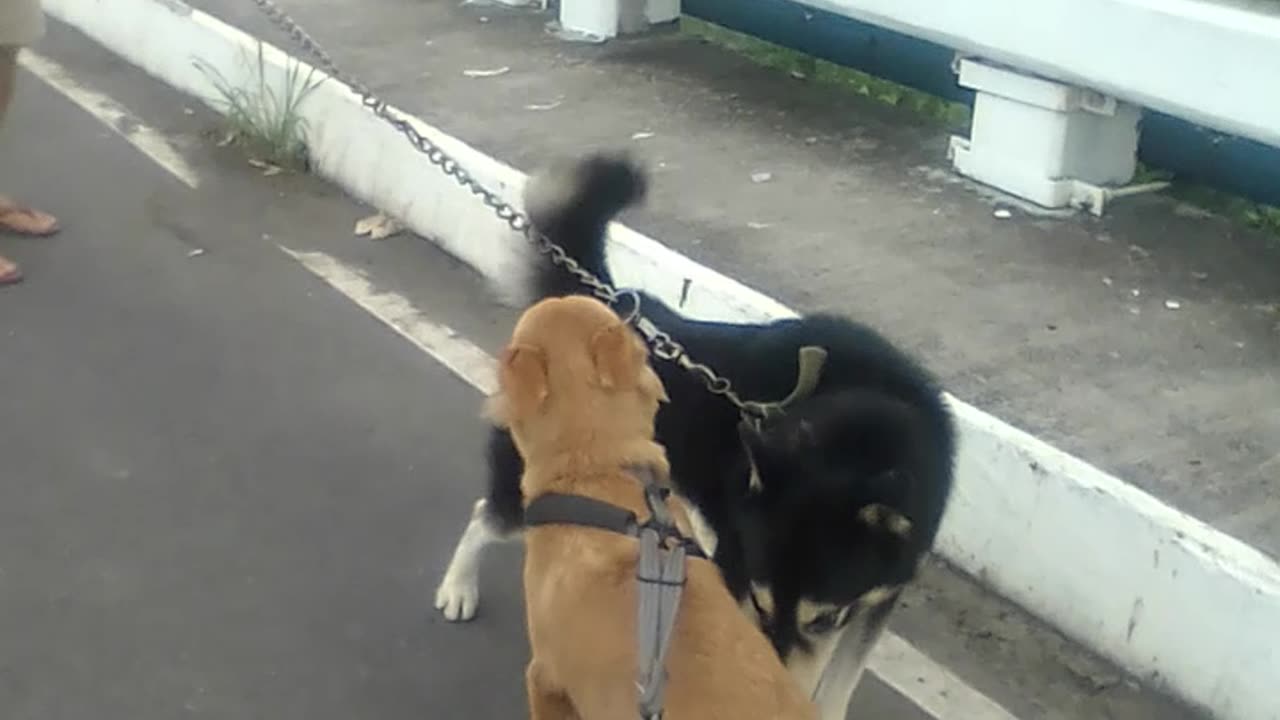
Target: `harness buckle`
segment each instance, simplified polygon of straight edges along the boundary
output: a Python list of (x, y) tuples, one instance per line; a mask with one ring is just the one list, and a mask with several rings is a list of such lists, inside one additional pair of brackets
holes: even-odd
[(678, 526), (666, 503), (671, 494), (670, 488), (651, 483), (645, 483), (645, 498), (649, 511), (649, 517), (637, 527), (637, 532), (651, 531), (656, 534), (659, 547), (669, 552), (679, 548), (687, 555), (702, 556), (702, 551), (693, 538), (685, 536)]

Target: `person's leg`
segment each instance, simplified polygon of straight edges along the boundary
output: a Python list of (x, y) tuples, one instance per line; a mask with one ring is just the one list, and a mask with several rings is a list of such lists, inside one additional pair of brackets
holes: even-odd
[(34, 44), (43, 37), (45, 30), (45, 21), (40, 0), (0, 0), (0, 121), (2, 121), (12, 98), (13, 90), (17, 67), (17, 56), (20, 49)]
[[(0, 121), (2, 121), (11, 99), (16, 70), (16, 49), (0, 45)], [(0, 285), (12, 284), (22, 279), (21, 271), (15, 263), (0, 255)]]
[(12, 97), (16, 76), (18, 46), (0, 45), (0, 121), (3, 121), (5, 115)]
[[(44, 19), (39, 0), (0, 0), (0, 123), (2, 123), (12, 99), (17, 72), (17, 60), (19, 49), (38, 40), (44, 33)], [(20, 205), (6, 196), (0, 194), (0, 234), (7, 233), (34, 236), (52, 235), (59, 229), (57, 220), (46, 213)], [(0, 255), (0, 285), (15, 283), (22, 279), (21, 270), (11, 261)]]
[[(22, 206), (0, 193), (0, 232), (40, 236), (52, 234), (58, 230), (57, 220), (46, 213)], [(12, 99), (17, 72), (17, 59), (19, 48), (15, 45), (0, 45), (0, 123), (2, 123)]]

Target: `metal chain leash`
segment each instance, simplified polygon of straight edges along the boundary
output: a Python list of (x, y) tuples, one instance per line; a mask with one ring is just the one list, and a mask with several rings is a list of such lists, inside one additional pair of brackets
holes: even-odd
[(538, 230), (523, 213), (485, 187), (444, 151), (418, 131), (406, 117), (400, 115), (362, 83), (341, 71), (328, 53), (286, 13), (271, 0), (252, 0), (275, 27), (288, 35), (295, 43), (312, 57), (324, 73), (347, 86), (360, 97), (362, 105), (403, 135), (413, 147), (446, 175), (475, 195), (514, 231), (524, 236), (540, 253), (548, 256), (556, 266), (563, 268), (590, 290), (594, 296), (617, 308), (624, 297), (630, 298), (631, 304), (625, 317), (634, 324), (648, 342), (654, 355), (662, 360), (672, 362), (696, 376), (710, 393), (727, 398), (745, 417), (759, 420), (764, 414), (761, 404), (742, 400), (728, 380), (706, 365), (693, 361), (681, 344), (642, 315), (640, 297), (635, 291), (615, 289), (583, 267), (562, 248)]

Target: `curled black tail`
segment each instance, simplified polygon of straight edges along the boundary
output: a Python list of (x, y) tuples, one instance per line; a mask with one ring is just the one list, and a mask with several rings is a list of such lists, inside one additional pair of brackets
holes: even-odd
[[(569, 257), (602, 280), (613, 284), (605, 263), (605, 233), (607, 225), (621, 211), (643, 199), (646, 191), (646, 179), (640, 168), (624, 155), (594, 154), (552, 168), (531, 178), (525, 188), (524, 201), (526, 212), (538, 230), (563, 249)], [(538, 256), (539, 265), (533, 277), (534, 300), (583, 292), (587, 290), (578, 280), (545, 256)]]

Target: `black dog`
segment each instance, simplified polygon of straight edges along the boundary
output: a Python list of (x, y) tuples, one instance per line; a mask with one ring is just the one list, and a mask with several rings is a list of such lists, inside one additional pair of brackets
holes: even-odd
[[(840, 317), (822, 313), (758, 325), (689, 321), (650, 295), (642, 294), (641, 308), (653, 323), (683, 344), (690, 356), (728, 378), (741, 398), (772, 402), (787, 396), (797, 384), (799, 348), (818, 345), (828, 354), (815, 390), (760, 427), (740, 421), (740, 412), (725, 398), (708, 392), (699, 379), (671, 362), (652, 360), (672, 399), (658, 414), (657, 437), (668, 450), (676, 487), (694, 506), (728, 586), (774, 644), (785, 663), (818, 702), (824, 719), (843, 718), (871, 648), (884, 628), (894, 603), (934, 541), (951, 489), (955, 440), (953, 422), (938, 386), (925, 370), (875, 331)], [(529, 181), (525, 205), (534, 224), (587, 270), (611, 284), (605, 261), (606, 226), (620, 211), (643, 198), (647, 181), (641, 172), (625, 158), (595, 155)], [(521, 464), (508, 432), (494, 429), (489, 444), (491, 476), (488, 497), (479, 501), (437, 593), (436, 604), (450, 621), (470, 619), (477, 608), (479, 558), (485, 545), (518, 535), (522, 525)], [(543, 256), (533, 278), (536, 299), (589, 291), (569, 274)]]

